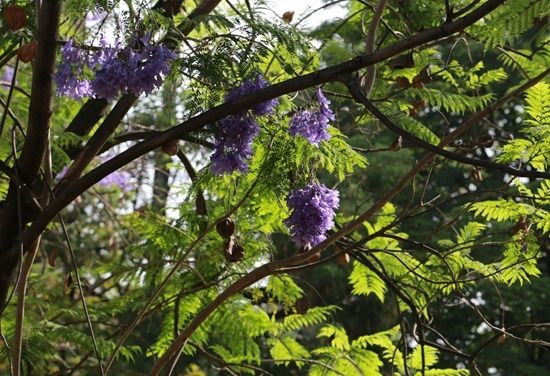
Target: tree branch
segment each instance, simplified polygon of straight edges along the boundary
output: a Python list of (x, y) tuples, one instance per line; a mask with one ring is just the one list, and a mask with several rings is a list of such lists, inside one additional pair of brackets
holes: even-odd
[[(357, 83), (353, 81), (348, 81), (348, 88), (355, 100), (363, 105), (390, 130), (416, 145), (421, 147), (436, 154), (441, 155), (451, 160), (466, 164), (500, 171), (516, 176), (532, 178), (542, 178), (546, 179), (550, 178), (550, 173), (541, 171), (531, 171), (519, 170), (512, 167), (487, 160), (472, 158), (452, 152), (434, 145), (425, 141), (406, 131), (398, 126), (378, 109), (363, 93)], [(538, 82), (550, 73), (550, 67), (533, 79)]]
[(58, 24), (60, 15), (60, 1), (56, 0), (42, 2), (38, 18), (38, 51), (33, 66), (32, 84), (27, 133), (23, 147), (19, 163), (20, 178), (29, 185), (33, 182), (39, 171), (46, 146), (47, 135), (49, 127), (49, 121), (51, 114), (52, 80), (56, 53), (56, 44)]
[[(374, 52), (376, 37), (376, 31), (380, 22), (387, 0), (380, 0), (376, 7), (367, 31), (365, 51), (365, 55), (371, 54)], [(361, 81), (361, 88), (363, 89), (364, 95), (368, 97), (373, 89), (375, 80), (376, 72), (376, 66), (374, 64), (368, 67), (365, 75)]]

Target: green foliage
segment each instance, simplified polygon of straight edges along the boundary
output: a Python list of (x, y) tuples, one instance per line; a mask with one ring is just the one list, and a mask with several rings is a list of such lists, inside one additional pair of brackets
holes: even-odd
[(353, 265), (353, 269), (349, 277), (350, 282), (353, 287), (352, 293), (356, 295), (365, 295), (374, 294), (379, 300), (383, 302), (386, 291), (386, 287), (384, 281), (366, 266), (354, 260)]
[(425, 88), (421, 89), (411, 89), (411, 93), (414, 97), (426, 100), (431, 105), (436, 106), (455, 113), (463, 114), (467, 111), (474, 111), (484, 107), (491, 102), (494, 97), (491, 93), (478, 96), (469, 96), (462, 94), (455, 94), (429, 88)]
[[(224, 95), (244, 80), (261, 72), (271, 83), (303, 88), (310, 82), (321, 82), (337, 118), (329, 127), (330, 139), (315, 146), (288, 133), (289, 121), (297, 110), (315, 105), (314, 86), (280, 97), (276, 113), (256, 118), (261, 130), (254, 143), (248, 172), (214, 177), (209, 164), (216, 122), (188, 134), (173, 159), (162, 147), (123, 167), (137, 187), (129, 193), (115, 187), (95, 186), (70, 203), (61, 213), (79, 269), (102, 362), (111, 355), (122, 332), (143, 308), (144, 315), (121, 349), (110, 372), (147, 373), (178, 336), (225, 290), (265, 263), (271, 275), (231, 295), (209, 315), (187, 340), (173, 374), (262, 374), (467, 376), (476, 361), (482, 371), (496, 366), (499, 376), (541, 374), (548, 370), (548, 355), (534, 345), (548, 339), (537, 323), (547, 321), (548, 311), (541, 303), (548, 292), (548, 237), (550, 233), (550, 179), (519, 179), (488, 168), (480, 169), (438, 157), (404, 184), (402, 178), (427, 152), (404, 138), (401, 147), (389, 147), (397, 136), (359, 105), (331, 73), (316, 71), (364, 54), (365, 33), (373, 19), (372, 3), (346, 1), (347, 17), (328, 19), (314, 30), (304, 30), (296, 17), (290, 24), (275, 17), (264, 1), (223, 4), (193, 21), (195, 28), (186, 38), (180, 34), (197, 2), (184, 0), (182, 10), (172, 18), (163, 17), (151, 1), (65, 1), (59, 39), (75, 38), (83, 45), (98, 46), (97, 37), (106, 32), (122, 41), (151, 30), (156, 43), (172, 42), (179, 55), (162, 91), (139, 99), (103, 148), (107, 151), (118, 136), (149, 137), (198, 116), (212, 120), (210, 109), (224, 102)], [(403, 52), (405, 67), (393, 58), (377, 61), (375, 87), (368, 98), (402, 129), (434, 145), (474, 114), (549, 66), (548, 0), (509, 0), (469, 29)], [(66, 242), (56, 217), (44, 233), (29, 283), (23, 345), (24, 374), (97, 374), (97, 362)], [(550, 169), (550, 84), (543, 80), (487, 117), (447, 147), (455, 153), (512, 166), (526, 171)], [(321, 260), (287, 264), (283, 260), (302, 252), (291, 241), (284, 221), (290, 214), (285, 202), (290, 190), (318, 180), (339, 190), (341, 202), (333, 232), (344, 227), (392, 192), (392, 199), (354, 230), (320, 252)], [(452, 0), (447, 11), (443, 0), (417, 2), (391, 1), (384, 12), (374, 47), (379, 50), (402, 43), (426, 28), (442, 26), (450, 12), (456, 14), (472, 3), (468, 0)], [(4, 208), (10, 175), (24, 144), (32, 80), (32, 67), (21, 63), (10, 109), (22, 125), (19, 129), (8, 115), (0, 141), (0, 211)], [(85, 136), (64, 131), (84, 103), (55, 97), (52, 106), (50, 155), (53, 175), (72, 162), (100, 127), (97, 123)], [(36, 198), (48, 214), (42, 173), (17, 202), (26, 218)], [(237, 261), (228, 256), (230, 240), (215, 232), (216, 222), (228, 215), (236, 226), (231, 241), (243, 247), (244, 256)], [(36, 37), (33, 27), (12, 34), (2, 25), (1, 57), (14, 52), (18, 42)], [(2, 317), (1, 334), (13, 343), (16, 312), (13, 299)], [(530, 340), (529, 345), (497, 338), (489, 324)], [(90, 28), (83, 20), (93, 11), (106, 11), (106, 20)], [(7, 346), (0, 348), (0, 373), (9, 372)], [(133, 139), (109, 150), (115, 154), (142, 140)], [(333, 257), (345, 247), (351, 261)], [(113, 102), (99, 115), (101, 119), (114, 108)], [(86, 171), (102, 163), (96, 156)], [(161, 293), (146, 306), (159, 285)], [(436, 343), (447, 351), (427, 345)]]
[(507, 2), (489, 17), (488, 16), (487, 24), (483, 26), (472, 27), (476, 36), (488, 46), (501, 45), (513, 42), (533, 26), (535, 19), (542, 18), (548, 15), (548, 9), (550, 9), (550, 2), (546, 0), (512, 0)]
[(523, 122), (521, 130), (528, 138), (516, 138), (503, 146), (502, 153), (497, 160), (504, 162), (513, 162), (520, 161), (531, 165), (538, 170), (547, 170), (550, 165), (550, 160), (548, 156), (550, 155), (550, 85), (542, 81), (527, 91), (525, 108), (528, 118)]

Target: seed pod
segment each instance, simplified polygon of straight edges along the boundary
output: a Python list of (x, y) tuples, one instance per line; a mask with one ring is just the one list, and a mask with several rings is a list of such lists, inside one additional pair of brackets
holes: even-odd
[(398, 87), (402, 88), (406, 88), (410, 86), (411, 85), (408, 79), (408, 78), (401, 76), (396, 78), (396, 83)]
[(235, 242), (233, 237), (232, 236), (226, 244), (224, 250), (224, 258), (225, 256), (227, 262), (237, 262), (243, 259), (244, 255), (244, 248), (240, 245)]
[(177, 140), (172, 140), (161, 146), (161, 151), (170, 156), (172, 156), (176, 155), (179, 149), (178, 140), (176, 139)]
[(310, 307), (310, 303), (309, 299), (305, 296), (302, 297), (296, 300), (295, 305), (295, 307), (296, 313), (300, 314), (304, 314), (309, 308)]
[(216, 229), (220, 236), (224, 237), (222, 238), (227, 238), (231, 237), (234, 233), (235, 229), (235, 223), (230, 218), (226, 217), (218, 222), (216, 225)]
[(424, 84), (421, 77), (418, 75), (413, 78), (412, 86), (419, 89), (424, 87)]
[(398, 56), (392, 59), (389, 63), (389, 67), (393, 70), (398, 69), (411, 68), (415, 66), (415, 64), (412, 51), (409, 51), (409, 52)]
[(241, 261), (244, 257), (244, 249), (241, 245), (237, 244), (234, 244), (231, 255), (229, 261), (230, 262), (236, 262)]
[(48, 263), (51, 267), (55, 267), (56, 265), (57, 256), (57, 252), (54, 250), (53, 250), (49, 253), (48, 258)]
[(429, 65), (427, 65), (419, 72), (419, 76), (418, 76), (423, 83), (428, 83), (432, 81), (433, 80), (429, 70)]
[(34, 57), (37, 51), (37, 42), (36, 40), (32, 40), (32, 41), (19, 47), (16, 54), (20, 61), (21, 61), (25, 63), (30, 62)]
[(528, 232), (530, 227), (528, 220), (525, 217), (521, 219), (511, 228), (510, 232), (513, 236), (514, 235), (521, 231), (524, 232)]
[(342, 265), (346, 265), (350, 262), (350, 258), (349, 254), (344, 252), (345, 253), (341, 253), (337, 256), (337, 260), (338, 264)]
[(10, 30), (16, 31), (24, 27), (26, 23), (27, 17), (26, 11), (23, 7), (15, 5), (10, 5), (5, 7), (3, 14), (7, 25)]
[(399, 135), (389, 147), (389, 149), (394, 151), (398, 151), (402, 148), (403, 140), (402, 136)]
[(282, 18), (285, 23), (288, 23), (292, 22), (293, 17), (295, 12), (293, 11), (287, 11), (283, 13)]
[(427, 104), (425, 100), (421, 99), (419, 99), (414, 101), (413, 100), (412, 104), (415, 110), (419, 111), (425, 108)]
[(72, 273), (68, 273), (65, 278), (63, 292), (65, 296), (68, 296), (72, 287), (73, 282), (73, 278), (71, 274)]
[(471, 170), (471, 175), (472, 179), (476, 182), (481, 182), (483, 179), (480, 169), (479, 169), (475, 166), (473, 166)]

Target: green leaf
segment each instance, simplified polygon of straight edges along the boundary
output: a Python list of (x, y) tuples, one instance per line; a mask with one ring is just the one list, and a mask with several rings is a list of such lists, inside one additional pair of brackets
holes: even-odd
[(383, 303), (386, 290), (386, 288), (384, 281), (370, 269), (358, 261), (354, 261), (352, 271), (349, 277), (349, 281), (353, 288), (352, 293), (356, 295), (363, 295), (367, 296), (373, 294)]

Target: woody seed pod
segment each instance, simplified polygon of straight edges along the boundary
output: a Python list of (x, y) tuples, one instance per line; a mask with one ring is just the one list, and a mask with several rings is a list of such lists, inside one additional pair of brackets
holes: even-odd
[(23, 7), (15, 5), (10, 5), (5, 7), (3, 14), (4, 18), (9, 29), (13, 31), (16, 31), (24, 27), (26, 23), (27, 17), (26, 11)]
[(235, 223), (229, 218), (225, 218), (221, 220), (216, 224), (216, 229), (220, 236), (224, 237), (222, 238), (227, 238), (231, 237), (234, 233), (235, 229)]

